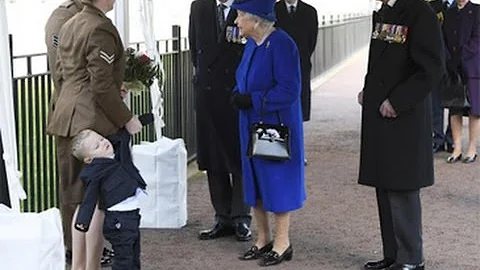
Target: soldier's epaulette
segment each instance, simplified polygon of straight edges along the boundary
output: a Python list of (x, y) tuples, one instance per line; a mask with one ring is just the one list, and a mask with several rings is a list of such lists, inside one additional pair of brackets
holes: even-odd
[(60, 5), (60, 7), (64, 8), (68, 8), (67, 9), (74, 4), (75, 4), (73, 0), (68, 0), (64, 2)]

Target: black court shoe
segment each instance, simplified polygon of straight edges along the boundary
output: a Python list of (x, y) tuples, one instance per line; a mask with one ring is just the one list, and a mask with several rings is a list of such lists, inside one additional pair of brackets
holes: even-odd
[(472, 156), (465, 156), (465, 158), (461, 161), (464, 163), (472, 163), (476, 161), (478, 156), (479, 155), (475, 154)]
[(451, 164), (455, 163), (461, 160), (462, 156), (462, 154), (457, 155), (459, 156), (450, 155), (447, 159), (446, 161)]
[(277, 253), (278, 252), (272, 250), (265, 254), (263, 258), (258, 262), (258, 265), (261, 266), (265, 267), (266, 266), (270, 266), (278, 264), (284, 261), (290, 261), (293, 257), (293, 249), (291, 243), (289, 246), (281, 255)]
[(364, 269), (367, 270), (377, 270), (386, 269), (395, 263), (395, 261), (391, 259), (386, 258), (380, 261), (374, 261), (368, 262), (364, 265)]
[(241, 260), (255, 260), (260, 258), (264, 256), (266, 253), (271, 251), (273, 247), (273, 242), (270, 242), (261, 248), (259, 248), (255, 245), (254, 245), (251, 247), (239, 257), (237, 257)]

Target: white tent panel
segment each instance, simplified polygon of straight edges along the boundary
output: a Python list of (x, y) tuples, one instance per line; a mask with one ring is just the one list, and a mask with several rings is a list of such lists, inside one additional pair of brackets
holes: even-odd
[(11, 73), (10, 56), (10, 51), (8, 39), (8, 35), (7, 18), (5, 0), (0, 0), (0, 59), (3, 59), (0, 62), (0, 129), (2, 137), (4, 153), (3, 158), (5, 162), (9, 191), (12, 209), (20, 212), (20, 204), (19, 199), (26, 199), (26, 194), (21, 185), (20, 180), (21, 174), (18, 169), (17, 150), (14, 111), (13, 106), (12, 83)]

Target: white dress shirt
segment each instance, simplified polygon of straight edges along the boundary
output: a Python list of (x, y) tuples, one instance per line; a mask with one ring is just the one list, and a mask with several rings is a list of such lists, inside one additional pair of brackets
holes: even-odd
[(227, 1), (223, 3), (218, 0), (216, 1), (217, 3), (217, 8), (218, 6), (218, 5), (222, 4), (226, 6), (226, 8), (224, 10), (224, 17), (226, 21), (227, 19), (227, 18), (234, 0), (227, 0)]
[(294, 11), (298, 10), (297, 9), (298, 0), (296, 1), (292, 4), (288, 3), (285, 1), (284, 2), (286, 6), (288, 12), (290, 13), (291, 7), (292, 6), (294, 7)]

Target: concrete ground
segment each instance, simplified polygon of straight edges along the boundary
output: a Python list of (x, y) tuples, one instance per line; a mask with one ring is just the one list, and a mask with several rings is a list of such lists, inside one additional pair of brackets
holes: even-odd
[[(323, 79), (323, 83), (316, 88), (312, 97), (313, 118), (305, 125), (306, 153), (309, 163), (306, 168), (307, 200), (304, 208), (292, 214), (291, 239), (294, 249), (293, 260), (279, 265), (275, 269), (326, 270), (346, 269), (355, 270), (361, 269), (366, 260), (382, 258), (380, 234), (374, 189), (357, 185), (359, 157), (360, 106), (356, 102), (356, 94), (362, 87), (366, 64), (366, 51), (363, 50), (338, 69), (338, 73)], [(468, 164), (449, 164), (445, 162), (448, 153), (438, 153), (435, 158), (436, 185), (422, 190), (425, 259), (426, 269), (445, 270), (480, 270), (480, 163)], [(150, 270), (199, 269), (203, 270), (218, 269), (260, 269), (254, 261), (247, 262), (238, 260), (237, 256), (254, 242), (239, 243), (232, 237), (208, 241), (197, 240), (197, 232), (212, 225), (214, 213), (210, 203), (206, 176), (200, 172), (189, 178), (188, 193), (188, 225), (181, 229), (142, 229), (142, 269)]]

